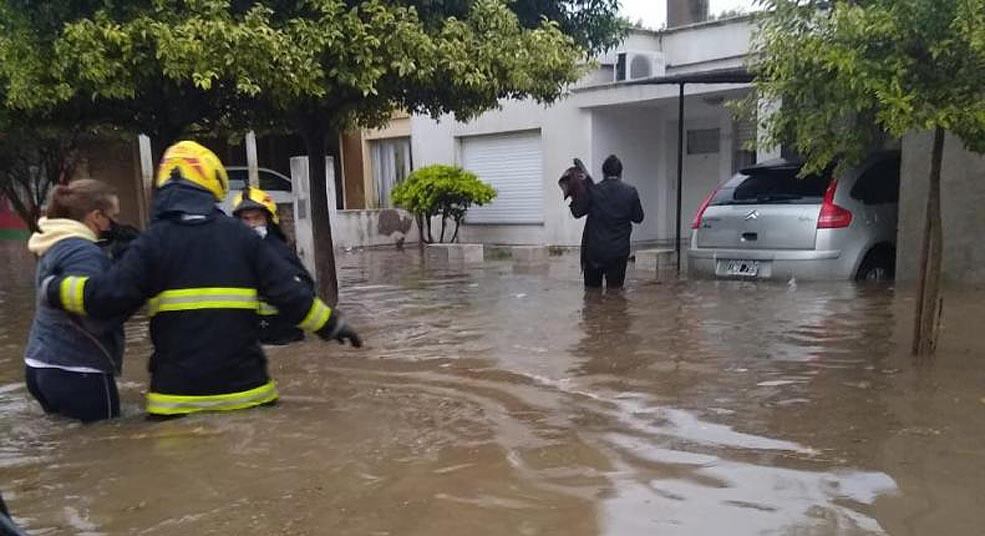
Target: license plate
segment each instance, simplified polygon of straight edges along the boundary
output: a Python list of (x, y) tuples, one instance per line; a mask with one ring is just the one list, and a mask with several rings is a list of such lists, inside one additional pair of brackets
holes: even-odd
[(742, 260), (727, 260), (722, 262), (722, 273), (727, 276), (752, 277), (758, 276), (760, 269), (760, 261)]

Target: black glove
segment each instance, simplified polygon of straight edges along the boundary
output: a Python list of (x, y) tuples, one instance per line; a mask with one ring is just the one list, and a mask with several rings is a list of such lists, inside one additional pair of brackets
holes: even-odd
[(135, 227), (125, 224), (121, 224), (111, 219), (111, 225), (109, 230), (100, 234), (100, 238), (98, 245), (104, 249), (113, 261), (121, 258), (123, 254), (132, 242), (140, 235), (140, 231)]
[(324, 340), (336, 340), (341, 344), (345, 344), (346, 340), (354, 347), (359, 349), (362, 345), (362, 340), (355, 330), (350, 327), (342, 318), (338, 318), (335, 322), (325, 326), (322, 330), (318, 331), (317, 335)]

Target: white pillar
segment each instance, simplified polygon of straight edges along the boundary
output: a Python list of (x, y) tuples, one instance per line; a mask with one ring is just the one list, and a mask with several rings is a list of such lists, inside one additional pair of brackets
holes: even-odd
[(256, 139), (255, 132), (251, 130), (245, 135), (245, 141), (247, 157), (248, 175), (248, 182), (251, 187), (259, 187), (259, 171), (257, 153)]
[(326, 192), (330, 223), (334, 224), (337, 212), (337, 198), (334, 161), (334, 157), (328, 156), (325, 161), (325, 168)]
[(314, 246), (313, 233), (311, 215), (311, 205), (309, 195), (309, 162), (307, 156), (300, 156), (290, 158), (290, 164), (292, 184), (295, 233), (295, 243), (298, 256), (310, 274), (315, 275)]
[(151, 141), (147, 135), (141, 134), (138, 137), (138, 142), (141, 171), (145, 192), (150, 192), (153, 185), (153, 163)]
[(141, 194), (138, 200), (138, 211), (143, 222), (146, 223), (150, 221), (150, 214), (151, 200), (154, 184), (154, 168), (151, 141), (147, 135), (141, 134), (138, 137), (138, 148), (141, 176), (139, 185)]

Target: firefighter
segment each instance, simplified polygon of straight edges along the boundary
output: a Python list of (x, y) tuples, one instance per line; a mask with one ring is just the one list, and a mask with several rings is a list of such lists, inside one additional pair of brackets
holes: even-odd
[[(314, 289), (314, 281), (301, 261), (288, 244), (287, 239), (281, 228), (276, 204), (269, 194), (258, 188), (247, 187), (233, 199), (233, 215), (242, 221), (259, 235), (265, 244), (272, 248), (279, 256), (292, 266), (295, 279)], [(260, 340), (263, 344), (284, 345), (304, 339), (304, 332), (278, 313), (276, 308), (262, 300), (259, 305), (260, 323)]]
[(47, 302), (75, 314), (106, 318), (132, 313), (146, 302), (154, 351), (149, 364), (151, 380), (145, 408), (152, 417), (166, 417), (205, 411), (238, 410), (272, 403), (278, 399), (277, 387), (268, 375), (266, 358), (258, 340), (258, 295), (262, 295), (286, 320), (325, 339), (361, 346), (361, 338), (335, 311), (319, 300), (308, 285), (294, 278), (294, 270), (246, 226), (222, 213), (216, 206), (228, 193), (228, 176), (219, 159), (210, 150), (192, 141), (180, 141), (167, 149), (158, 168), (151, 224), (109, 272), (90, 276), (63, 275), (48, 277), (42, 290)]

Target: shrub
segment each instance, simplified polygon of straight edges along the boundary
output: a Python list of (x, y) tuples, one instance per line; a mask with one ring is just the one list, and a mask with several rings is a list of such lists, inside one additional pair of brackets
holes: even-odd
[(454, 230), (449, 242), (456, 242), (458, 238), (459, 228), (469, 208), (474, 205), (481, 206), (491, 202), (497, 195), (495, 189), (478, 179), (476, 175), (457, 166), (441, 165), (431, 165), (414, 171), (391, 191), (391, 199), (395, 205), (409, 211), (415, 216), (423, 241), (430, 243), (435, 242), (432, 230), (432, 219), (437, 216), (441, 216), (441, 226), (439, 242), (445, 242), (446, 226), (449, 219), (454, 223)]

